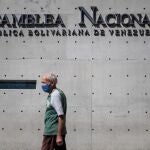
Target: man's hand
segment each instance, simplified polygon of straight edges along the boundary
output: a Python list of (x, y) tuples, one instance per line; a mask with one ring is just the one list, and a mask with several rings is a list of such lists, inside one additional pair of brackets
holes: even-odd
[(61, 135), (57, 135), (56, 140), (56, 144), (59, 146), (63, 145), (63, 139)]

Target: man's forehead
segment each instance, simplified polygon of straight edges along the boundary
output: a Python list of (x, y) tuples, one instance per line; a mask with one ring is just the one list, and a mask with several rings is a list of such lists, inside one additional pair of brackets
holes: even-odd
[(45, 83), (46, 82), (50, 82), (49, 79), (49, 75), (48, 74), (44, 74), (41, 79), (42, 80), (40, 81)]

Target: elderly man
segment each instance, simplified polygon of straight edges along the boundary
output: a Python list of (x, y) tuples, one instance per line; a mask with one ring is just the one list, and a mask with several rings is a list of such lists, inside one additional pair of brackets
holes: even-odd
[(51, 73), (52, 74), (47, 74), (43, 75), (41, 80), (42, 84), (42, 87), (43, 91), (48, 93), (49, 94), (47, 98), (46, 104), (46, 108), (44, 120), (45, 128), (44, 126), (43, 140), (41, 150), (66, 150), (66, 147), (65, 136), (67, 132), (66, 129), (66, 117), (67, 103), (65, 93), (64, 95), (63, 91), (56, 87), (57, 81), (57, 77), (55, 74)]

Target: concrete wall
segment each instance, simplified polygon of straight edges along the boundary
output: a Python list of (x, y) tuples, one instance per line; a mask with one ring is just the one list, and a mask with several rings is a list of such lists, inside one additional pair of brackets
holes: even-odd
[[(66, 94), (68, 102), (67, 124), (68, 134), (66, 139), (68, 150), (150, 150), (150, 104), (149, 100), (150, 80), (150, 71), (149, 67), (150, 63), (149, 36), (137, 37), (117, 37), (108, 35), (103, 37), (99, 36), (81, 37), (67, 37), (21, 37), (0, 37), (0, 79), (14, 79), (37, 80), (36, 89), (0, 89), (0, 150), (35, 150), (40, 149), (42, 141), (43, 123), (45, 108), (45, 104), (47, 95), (41, 91), (40, 76), (44, 73), (52, 71), (58, 75), (58, 85)], [(53, 0), (43, 0), (39, 1), (33, 0), (0, 0), (0, 13), (2, 14), (45, 13), (61, 14), (69, 28), (79, 28), (75, 24), (80, 21), (80, 13), (77, 7), (83, 6), (91, 13), (90, 5), (99, 7), (99, 13), (105, 14), (110, 13), (147, 13), (149, 16), (150, 8), (150, 4), (149, 0), (106, 0)], [(89, 21), (86, 20), (90, 31), (94, 28)]]

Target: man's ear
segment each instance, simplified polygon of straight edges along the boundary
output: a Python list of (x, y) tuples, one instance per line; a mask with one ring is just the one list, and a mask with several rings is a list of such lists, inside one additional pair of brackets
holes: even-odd
[(50, 86), (54, 86), (54, 82), (49, 83), (52, 85)]

